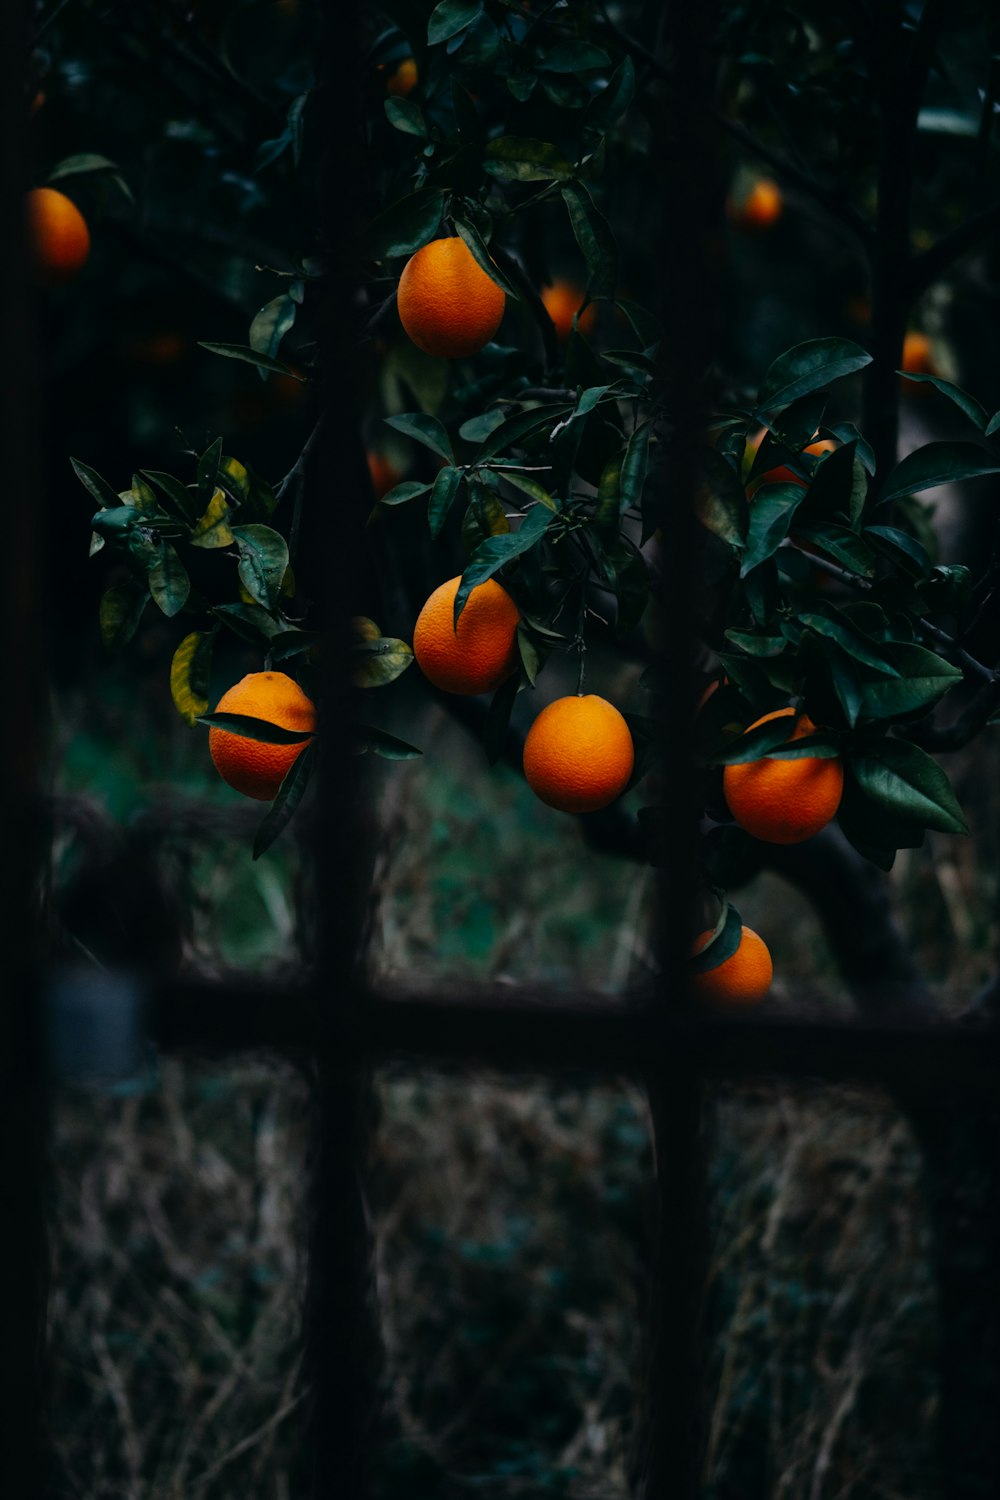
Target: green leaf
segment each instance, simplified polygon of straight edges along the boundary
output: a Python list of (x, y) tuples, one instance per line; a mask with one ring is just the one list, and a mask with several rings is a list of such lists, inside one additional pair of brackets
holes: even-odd
[(950, 833), (968, 833), (968, 827), (946, 774), (930, 756), (918, 747), (902, 740), (886, 739), (872, 750), (853, 756), (850, 761), (851, 770), (865, 794), (889, 813), (928, 828)]
[(428, 509), (428, 515), (431, 534), (435, 538), (439, 535), (464, 479), (463, 470), (455, 467), (446, 467), (439, 471), (431, 491)]
[(99, 609), (99, 622), (103, 643), (109, 649), (118, 649), (132, 640), (149, 597), (148, 589), (132, 583), (113, 586), (102, 596)]
[(743, 651), (752, 656), (766, 658), (779, 656), (786, 648), (787, 643), (784, 636), (764, 635), (731, 627), (724, 632), (726, 638)]
[(489, 254), (488, 250), (476, 228), (468, 221), (456, 216), (454, 222), (459, 235), (467, 246), (480, 267), (505, 294), (517, 301), (521, 300), (520, 294)]
[(104, 509), (116, 509), (120, 507), (120, 500), (118, 494), (112, 488), (94, 469), (75, 458), (71, 458), (70, 463), (77, 477), (96, 503)]
[(866, 795), (852, 773), (850, 760), (846, 764), (843, 794), (837, 815), (837, 821), (848, 840), (866, 858), (883, 870), (889, 871), (894, 863), (896, 851), (900, 848), (916, 848), (923, 844), (925, 836), (924, 830), (913, 822), (896, 816)]
[(931, 572), (931, 560), (922, 544), (907, 533), (897, 528), (885, 526), (870, 526), (865, 528), (864, 534), (878, 550), (911, 576), (920, 579), (926, 578)]
[(384, 100), (384, 110), (389, 123), (400, 132), (422, 138), (427, 138), (429, 134), (428, 126), (421, 109), (414, 101), (404, 97), (389, 96)]
[(828, 660), (827, 664), (833, 689), (843, 711), (849, 727), (854, 728), (860, 714), (862, 685), (859, 672), (853, 661), (839, 651), (834, 651)]
[(575, 74), (607, 67), (610, 63), (609, 54), (601, 47), (592, 43), (572, 40), (555, 44), (541, 55), (537, 64), (539, 71), (566, 74)]
[(175, 707), (190, 727), (208, 710), (209, 673), (214, 632), (191, 632), (181, 641), (173, 655), (170, 671), (170, 690)]
[(621, 515), (628, 509), (637, 507), (641, 504), (642, 491), (648, 469), (648, 448), (651, 432), (651, 424), (647, 422), (635, 428), (629, 437), (622, 465), (620, 484), (619, 506)]
[(504, 422), (505, 416), (502, 408), (499, 407), (466, 420), (459, 428), (459, 437), (466, 441), (478, 443), (483, 441)]
[(609, 545), (618, 533), (621, 509), (620, 498), (623, 455), (619, 454), (607, 463), (599, 479), (594, 519), (598, 533)]
[(481, 464), (494, 457), (506, 448), (522, 443), (527, 438), (547, 427), (551, 427), (571, 409), (565, 405), (534, 408), (517, 414), (506, 420), (492, 432), (480, 449), (475, 461)]
[(258, 859), (274, 842), (290, 821), (303, 797), (310, 778), (315, 756), (314, 744), (307, 744), (305, 748), (296, 758), (287, 772), (271, 805), (258, 828), (254, 841), (253, 858)]
[(484, 726), (484, 748), (489, 765), (496, 765), (502, 756), (514, 703), (521, 685), (519, 673), (514, 672), (498, 688), (491, 699)]
[(269, 721), (250, 716), (231, 713), (225, 711), (198, 715), (196, 722), (228, 732), (238, 737), (249, 739), (272, 745), (287, 746), (304, 743), (313, 737), (313, 732), (285, 728)]
[(688, 961), (692, 976), (710, 972), (732, 957), (738, 949), (742, 940), (742, 920), (739, 912), (726, 899), (719, 920), (708, 943)]
[(432, 46), (447, 40), (461, 31), (478, 19), (483, 10), (483, 0), (441, 0), (429, 17), (427, 28), (427, 43)]
[(946, 396), (970, 419), (980, 432), (985, 432), (988, 425), (988, 414), (978, 401), (956, 385), (935, 375), (923, 373), (913, 373), (901, 370), (896, 372), (907, 380), (917, 383), (929, 383)]
[(614, 632), (618, 639), (624, 638), (638, 625), (645, 610), (650, 591), (648, 570), (641, 553), (627, 537), (619, 535), (614, 545), (606, 554), (609, 578), (618, 606)]
[(257, 313), (250, 326), (249, 341), (252, 351), (274, 358), (284, 336), (294, 324), (297, 313), (297, 303), (290, 294), (284, 293), (265, 304)]
[(496, 470), (502, 480), (554, 512), (558, 508), (558, 503), (544, 487), (529, 477), (511, 470)]
[(197, 504), (194, 494), (173, 476), (165, 472), (142, 470), (142, 475), (159, 489), (172, 501), (177, 512), (187, 521), (193, 520), (197, 514)]
[(288, 547), (284, 538), (271, 528), (257, 524), (231, 527), (232, 534), (240, 553), (238, 572), (241, 581), (254, 600), (264, 607), (272, 610), (277, 607), (282, 583), (289, 560)]
[(258, 605), (250, 605), (241, 603), (214, 606), (213, 613), (237, 635), (255, 645), (267, 645), (271, 639), (285, 631), (286, 626), (267, 610)]
[(199, 347), (218, 355), (248, 363), (260, 369), (289, 376), (300, 381), (304, 381), (304, 376), (274, 358), (256, 351), (250, 347), (237, 344), (199, 341)]
[(792, 538), (793, 543), (810, 542), (839, 564), (863, 577), (871, 577), (876, 569), (873, 554), (858, 535), (846, 527), (830, 523), (822, 524), (805, 524), (796, 520), (794, 534)]
[(761, 413), (775, 413), (805, 394), (824, 387), (834, 380), (858, 371), (871, 363), (871, 356), (854, 342), (837, 338), (821, 338), (799, 344), (776, 359), (766, 373), (758, 398), (758, 406)]
[(896, 670), (881, 649), (872, 641), (843, 612), (830, 607), (822, 608), (814, 601), (812, 607), (796, 615), (795, 619), (800, 627), (810, 629), (820, 636), (833, 640), (852, 658), (890, 676), (897, 675)]
[(756, 492), (749, 508), (749, 526), (746, 549), (741, 560), (741, 577), (745, 577), (753, 568), (773, 555), (786, 537), (796, 511), (808, 492), (801, 486), (791, 483), (763, 484)]
[(985, 432), (985, 436), (991, 436), (1000, 430), (1000, 411), (997, 411), (990, 419), (986, 427)]
[(949, 483), (1000, 472), (1000, 463), (994, 461), (987, 451), (975, 444), (963, 442), (931, 442), (915, 450), (896, 465), (878, 496), (876, 504), (881, 506), (908, 495)]
[(791, 759), (811, 757), (832, 758), (841, 753), (836, 738), (828, 732), (804, 736), (793, 742), (790, 738), (794, 722), (792, 717), (786, 715), (766, 722), (724, 741), (711, 756), (711, 763), (718, 765), (744, 764), (764, 758)]
[(510, 136), (501, 136), (487, 145), (484, 166), (489, 174), (503, 181), (534, 181), (567, 180), (575, 175), (573, 163), (551, 143), (535, 139)]
[(612, 75), (607, 86), (590, 101), (584, 113), (581, 126), (582, 138), (588, 150), (593, 150), (595, 146), (617, 120), (624, 114), (632, 100), (635, 84), (634, 66), (630, 57), (626, 57)]
[(424, 413), (406, 413), (384, 419), (389, 426), (422, 444), (446, 460), (447, 464), (454, 464), (454, 454), (445, 428), (439, 420)]
[(506, 535), (511, 531), (504, 508), (497, 494), (483, 484), (474, 481), (471, 487), (472, 495), (463, 518), (461, 532), (463, 543), (471, 554), (482, 541), (490, 537)]
[(523, 520), (517, 532), (487, 538), (477, 546), (465, 569), (455, 598), (454, 621), (456, 629), (463, 609), (473, 588), (490, 578), (502, 567), (537, 544), (553, 519), (553, 513), (542, 507), (535, 507)]
[(375, 260), (389, 259), (412, 254), (439, 235), (444, 194), (440, 188), (424, 188), (393, 203), (373, 220), (370, 231), (370, 252)]
[(429, 492), (431, 488), (429, 484), (412, 481), (405, 481), (396, 486), (376, 503), (380, 506), (396, 506), (407, 502)]
[(378, 636), (374, 639), (356, 641), (352, 647), (352, 658), (351, 681), (356, 687), (371, 688), (386, 685), (397, 679), (411, 664), (414, 658), (411, 648), (401, 639)]
[(735, 548), (742, 548), (747, 539), (750, 518), (746, 492), (739, 476), (723, 456), (713, 449), (706, 449), (698, 456), (705, 477), (696, 497), (696, 515), (705, 528)]
[(158, 545), (158, 558), (147, 574), (148, 587), (155, 603), (168, 618), (172, 618), (184, 607), (190, 592), (190, 582), (187, 572), (174, 547), (168, 543), (161, 541)]
[(886, 642), (881, 650), (899, 675), (889, 680), (869, 681), (863, 684), (861, 692), (861, 717), (878, 720), (892, 718), (926, 710), (964, 679), (960, 669), (926, 648), (906, 642)]
[(357, 748), (358, 753), (373, 752), (383, 758), (396, 761), (412, 760), (420, 757), (423, 752), (417, 748), (379, 728), (367, 725), (357, 725), (359, 738)]
[(140, 521), (139, 514), (133, 506), (118, 505), (114, 508), (99, 511), (92, 517), (91, 526), (100, 535), (111, 540), (119, 539), (129, 533)]
[(215, 490), (204, 512), (195, 525), (191, 533), (190, 540), (193, 546), (204, 549), (215, 549), (233, 545), (234, 537), (228, 523), (228, 518), (231, 513), (227, 497), (221, 488)]
[(313, 646), (322, 642), (324, 638), (320, 632), (310, 631), (295, 628), (291, 629), (280, 629), (268, 639), (268, 651), (274, 661), (286, 660), (309, 651)]
[(197, 485), (199, 495), (205, 503), (209, 501), (217, 487), (222, 448), (222, 438), (218, 437), (199, 457), (197, 468)]
[(602, 213), (595, 206), (588, 190), (580, 183), (567, 183), (562, 186), (561, 193), (574, 234), (586, 261), (589, 273), (588, 292), (595, 296), (613, 296), (617, 278), (617, 243), (610, 225)]

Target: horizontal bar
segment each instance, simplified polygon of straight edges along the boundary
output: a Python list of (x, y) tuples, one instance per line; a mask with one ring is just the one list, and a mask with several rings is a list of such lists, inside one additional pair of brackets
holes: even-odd
[[(833, 1081), (854, 1080), (923, 1092), (951, 1087), (995, 1090), (1000, 1062), (1000, 1029), (990, 1022), (814, 1021), (760, 1013), (722, 1013), (684, 1006), (657, 1008), (651, 994), (630, 994), (623, 999), (585, 992), (564, 997), (542, 988), (498, 985), (416, 987), (396, 985), (379, 987), (349, 1009), (299, 987), (229, 981), (176, 983), (154, 995), (150, 1017), (151, 1038), (164, 1050), (234, 1051), (265, 1047), (298, 1052), (333, 1046), (368, 1062), (384, 1062), (397, 1058), (441, 1065), (463, 1064), (488, 1068), (657, 1073), (682, 1066), (710, 1079), (735, 1079), (765, 1075)], [(335, 1012), (322, 1014), (328, 1002)]]

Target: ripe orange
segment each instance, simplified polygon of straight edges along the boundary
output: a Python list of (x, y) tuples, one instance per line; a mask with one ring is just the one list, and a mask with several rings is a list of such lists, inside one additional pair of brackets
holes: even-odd
[(770, 227), (780, 218), (783, 210), (783, 197), (779, 186), (772, 179), (758, 179), (741, 202), (730, 198), (727, 202), (727, 214), (734, 226), (747, 232), (757, 232)]
[(90, 237), (86, 221), (77, 206), (66, 195), (52, 188), (43, 187), (31, 190), (27, 196), (27, 207), (29, 231), (36, 276), (42, 284), (50, 286), (60, 285), (70, 280), (81, 270), (89, 255)]
[[(807, 481), (794, 472), (786, 465), (782, 465), (754, 477), (747, 492), (752, 495), (762, 483), (795, 483), (805, 488)], [(808, 454), (817, 456), (836, 450), (837, 444), (831, 439), (820, 439), (809, 444), (804, 451)]]
[(401, 61), (387, 79), (386, 90), (389, 95), (406, 97), (411, 93), (418, 81), (418, 73), (416, 61), (411, 56)]
[(461, 579), (457, 576), (440, 585), (425, 602), (414, 627), (413, 650), (418, 664), (430, 682), (442, 690), (461, 695), (472, 695), (490, 691), (512, 674), (518, 662), (516, 634), (521, 613), (510, 595), (492, 578), (473, 589), (459, 619), (457, 632), (454, 625), (454, 602)]
[(372, 487), (376, 500), (379, 500), (399, 483), (400, 475), (387, 457), (375, 451), (369, 451), (366, 456)]
[(548, 805), (564, 812), (579, 813), (594, 811), (612, 803), (626, 787), (634, 767), (634, 748), (628, 725), (619, 711), (604, 698), (594, 695), (560, 697), (542, 710), (534, 721), (524, 742), (523, 763), (526, 780), (537, 796)]
[[(759, 1003), (769, 990), (773, 976), (773, 966), (769, 950), (758, 934), (744, 925), (740, 944), (731, 956), (714, 969), (691, 976), (691, 990), (697, 997), (711, 1002), (740, 1006), (750, 1006)], [(692, 947), (692, 957), (701, 952), (711, 936), (711, 931), (704, 931), (696, 940)]]
[(413, 342), (426, 353), (447, 358), (469, 356), (483, 348), (497, 331), (503, 316), (506, 300), (505, 293), (480, 267), (463, 241), (454, 237), (434, 240), (417, 251), (404, 266), (398, 289), (398, 312), (405, 331)]
[[(275, 797), (286, 774), (307, 744), (273, 745), (240, 736), (212, 726), (209, 735), (209, 747), (213, 762), (223, 779), (234, 789), (251, 798), (270, 801)], [(316, 728), (315, 706), (294, 680), (280, 672), (266, 671), (247, 675), (224, 694), (216, 706), (216, 711), (245, 715), (266, 721), (282, 728), (310, 733)]]
[[(843, 791), (844, 773), (841, 759), (809, 756), (797, 759), (761, 759), (725, 767), (723, 779), (725, 800), (737, 823), (754, 837), (766, 842), (790, 844), (805, 841), (826, 825), (837, 812)], [(816, 726), (803, 714), (789, 738), (798, 739), (815, 732)], [(794, 716), (794, 709), (787, 707), (765, 715), (748, 728), (753, 728), (777, 718)]]
[[(911, 331), (905, 335), (900, 365), (901, 370), (914, 374), (938, 375), (940, 372), (934, 359), (930, 340), (923, 332)], [(929, 396), (933, 388), (926, 382), (912, 382), (900, 377), (900, 386), (909, 396), (917, 398)]]
[[(584, 299), (584, 292), (576, 285), (562, 278), (556, 278), (551, 284), (543, 288), (540, 294), (542, 302), (554, 324), (560, 341), (567, 339), (572, 331), (573, 314), (578, 311)], [(580, 333), (587, 334), (591, 331), (596, 320), (597, 307), (591, 303), (579, 318), (577, 326)]]

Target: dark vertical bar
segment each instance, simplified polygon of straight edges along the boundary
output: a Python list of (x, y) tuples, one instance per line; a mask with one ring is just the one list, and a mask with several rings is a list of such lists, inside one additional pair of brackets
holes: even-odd
[(368, 872), (354, 733), (356, 708), (347, 670), (348, 621), (353, 614), (371, 614), (373, 601), (365, 533), (369, 495), (357, 404), (357, 385), (361, 223), (367, 200), (362, 100), (363, 74), (359, 0), (340, 0), (324, 7), (317, 107), (325, 155), (321, 163), (318, 208), (325, 268), (319, 303), (323, 379), (321, 424), (306, 469), (298, 577), (328, 642), (320, 727), (317, 798), (311, 822), (317, 929), (314, 1011), (317, 1045), (312, 1222), (306, 1340), (311, 1397), (312, 1493), (318, 1499), (361, 1500), (370, 1493), (369, 1469), (375, 1402), (375, 1335), (363, 1177), (367, 1153), (370, 1081), (343, 1023), (361, 999), (356, 963)]
[(0, 920), (4, 980), (0, 1014), (0, 1294), (4, 1299), (0, 1345), (0, 1493), (30, 1500), (44, 1492), (45, 1446), (42, 1412), (42, 1343), (44, 1327), (45, 1239), (42, 1196), (45, 1117), (39, 998), (36, 898), (40, 853), (38, 780), (43, 752), (42, 719), (44, 676), (40, 527), (42, 500), (36, 459), (38, 378), (24, 229), (24, 204), (28, 151), (24, 69), (29, 31), (27, 5), (12, 0), (0, 7), (0, 137), (3, 164), (0, 176), (0, 285), (4, 290), (2, 369), (7, 373), (0, 409), (0, 451), (6, 500), (0, 566), (0, 613), (6, 668), (0, 727), (0, 823), (5, 837), (0, 869)]
[[(665, 637), (663, 647), (665, 723), (664, 776), (667, 798), (664, 822), (661, 927), (665, 1009), (688, 1005), (686, 960), (694, 932), (698, 852), (697, 803), (691, 736), (695, 700), (694, 633), (699, 542), (694, 503), (702, 480), (698, 449), (704, 440), (710, 395), (706, 384), (716, 348), (719, 311), (717, 277), (721, 251), (721, 192), (716, 177), (710, 112), (705, 106), (714, 96), (712, 41), (718, 7), (673, 0), (663, 12), (656, 44), (662, 98), (651, 160), (659, 163), (661, 303), (667, 430), (659, 474), (664, 493), (661, 530)], [(656, 1146), (659, 1222), (651, 1269), (653, 1285), (640, 1487), (644, 1500), (681, 1500), (698, 1494), (702, 1451), (701, 1307), (705, 1275), (705, 1182), (702, 1123), (703, 1087), (693, 1052), (682, 1046), (664, 1049), (667, 1068), (650, 1077), (650, 1099)]]

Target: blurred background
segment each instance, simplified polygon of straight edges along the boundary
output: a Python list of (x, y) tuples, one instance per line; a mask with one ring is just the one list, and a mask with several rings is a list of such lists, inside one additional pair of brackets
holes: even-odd
[[(69, 466), (72, 455), (122, 489), (139, 469), (193, 478), (195, 455), (214, 440), (275, 486), (293, 466), (319, 415), (314, 386), (205, 351), (200, 342), (243, 344), (257, 310), (317, 270), (315, 90), (321, 8), (307, 0), (49, 1), (38, 5), (28, 78), (33, 186), (87, 154), (106, 163), (55, 178), (87, 217), (92, 253), (72, 283), (40, 293), (52, 725), (51, 945), (62, 986), (54, 985), (52, 1410), (60, 1500), (291, 1499), (303, 1493), (301, 1349), (311, 1076), (275, 1055), (223, 1060), (157, 1056), (134, 1023), (145, 981), (178, 970), (296, 977), (304, 951), (303, 856), (294, 826), (260, 861), (249, 858), (259, 812), (220, 781), (207, 754), (207, 730), (185, 724), (171, 702), (168, 665), (185, 627), (150, 608), (129, 644), (109, 652), (99, 631), (99, 599), (122, 575), (108, 549), (87, 559), (93, 503)], [(384, 1369), (378, 1500), (456, 1500), (468, 1496), (623, 1500), (629, 1490), (641, 1376), (644, 1270), (654, 1231), (653, 1148), (647, 1100), (634, 1081), (428, 1072), (396, 1065), (376, 1074), (370, 1187)], [(918, 1147), (896, 1105), (875, 1091), (793, 1088), (767, 1082), (717, 1091), (708, 1111), (711, 1241), (707, 1497), (920, 1500), (938, 1495), (935, 1358), (939, 1329)], [(365, 760), (363, 782), (379, 828), (369, 927), (369, 967), (379, 978), (525, 981), (616, 996), (655, 972), (656, 877), (628, 835), (643, 795), (631, 792), (609, 830), (541, 810), (514, 768), (487, 766), (477, 735), (431, 698), (414, 670), (378, 697), (378, 724), (422, 748), (420, 761)], [(809, 337), (868, 338), (871, 291), (854, 242), (818, 203), (719, 132), (719, 397), (751, 390), (774, 355)], [(902, 851), (889, 878), (892, 909), (907, 948), (943, 1006), (958, 1010), (994, 972), (1000, 804), (989, 738), (951, 757), (948, 766), (975, 837), (930, 835), (922, 849)], [(775, 7), (721, 6), (717, 105), (785, 154), (834, 158), (829, 98), (869, 130), (856, 60), (836, 26), (808, 4), (794, 23)], [(983, 94), (994, 87), (988, 18), (956, 3), (921, 121), (913, 193), (916, 237), (927, 244), (967, 214)], [(374, 499), (401, 479), (433, 477), (429, 456), (383, 424), (385, 415), (446, 402), (448, 371), (406, 341), (393, 312), (365, 340), (356, 371)], [(915, 307), (910, 357), (997, 408), (1000, 386), (985, 328), (996, 325), (996, 243), (987, 241)], [(769, 936), (776, 1010), (846, 1016), (852, 1005), (821, 917), (802, 892), (765, 870), (736, 893), (745, 922)], [(657, 72), (640, 66), (640, 95), (599, 198), (621, 241), (624, 293), (654, 306), (663, 294), (643, 207)], [(373, 527), (385, 594), (371, 609), (384, 633), (409, 640), (422, 592), (456, 571), (457, 537), (436, 553), (407, 512)], [(413, 5), (364, 6), (365, 104), (374, 209), (393, 196), (392, 138), (382, 107), (409, 49), (405, 26)], [(974, 561), (992, 515), (993, 487), (980, 482), (915, 508), (911, 522), (941, 561)], [(586, 270), (564, 222), (540, 212), (520, 253), (533, 280), (578, 291)], [(630, 656), (597, 657), (593, 681), (635, 712), (645, 712), (639, 680), (657, 641), (653, 619)], [(902, 450), (960, 430), (948, 401), (915, 385), (902, 394)], [(659, 7), (625, 2), (592, 8), (655, 55)], [(261, 664), (259, 650), (232, 636), (214, 656), (210, 698)], [(315, 335), (301, 318), (280, 349), (297, 373), (313, 374)], [(532, 347), (534, 331), (516, 308), (500, 330), (503, 347)], [(862, 208), (875, 189), (858, 148), (851, 189)], [(775, 125), (775, 101), (799, 112), (801, 133), (789, 142)], [(606, 304), (587, 335), (607, 347), (620, 333)], [(86, 984), (101, 974), (98, 1023)]]

